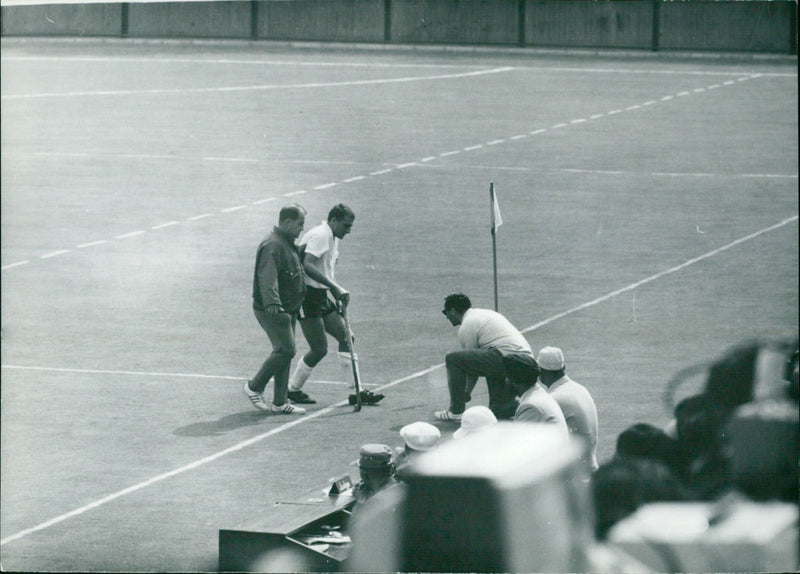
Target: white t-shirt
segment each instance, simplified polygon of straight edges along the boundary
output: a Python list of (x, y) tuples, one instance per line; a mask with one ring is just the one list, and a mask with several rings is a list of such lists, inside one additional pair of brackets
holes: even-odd
[[(307, 231), (301, 238), (299, 245), (301, 246), (305, 245), (305, 252), (319, 258), (322, 272), (330, 281), (335, 281), (334, 269), (339, 255), (338, 247), (339, 239), (333, 236), (333, 232), (327, 222), (325, 221), (320, 224)], [(306, 276), (306, 284), (313, 287), (321, 289), (327, 289), (327, 286), (321, 284), (310, 277)]]
[(524, 353), (532, 356), (532, 351), (527, 341), (521, 333), (501, 314), (492, 310), (476, 308), (469, 308), (465, 313), (458, 331), (457, 337), (463, 349), (498, 349), (511, 352)]

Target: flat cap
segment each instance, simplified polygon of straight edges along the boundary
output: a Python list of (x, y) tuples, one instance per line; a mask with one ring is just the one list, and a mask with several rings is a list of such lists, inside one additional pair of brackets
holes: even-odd
[(383, 468), (391, 464), (392, 450), (388, 445), (382, 444), (366, 444), (360, 447), (359, 456), (359, 468)]
[(420, 421), (406, 425), (401, 428), (399, 432), (405, 443), (411, 449), (417, 451), (427, 451), (436, 447), (441, 437), (441, 433), (438, 428), (426, 422)]

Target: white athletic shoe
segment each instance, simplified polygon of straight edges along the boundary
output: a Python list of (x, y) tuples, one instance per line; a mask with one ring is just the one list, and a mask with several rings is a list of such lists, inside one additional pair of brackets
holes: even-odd
[(262, 394), (252, 390), (249, 386), (249, 380), (244, 383), (243, 391), (250, 401), (253, 406), (257, 409), (265, 412), (269, 412), (270, 408), (264, 399)]
[(452, 413), (449, 409), (447, 410), (434, 412), (434, 416), (437, 420), (444, 421), (449, 421), (456, 422), (462, 420), (462, 414), (458, 414)]
[(274, 413), (287, 414), (306, 414), (306, 409), (297, 406), (287, 401), (285, 404), (278, 406), (279, 405), (270, 404), (269, 407), (270, 411)]

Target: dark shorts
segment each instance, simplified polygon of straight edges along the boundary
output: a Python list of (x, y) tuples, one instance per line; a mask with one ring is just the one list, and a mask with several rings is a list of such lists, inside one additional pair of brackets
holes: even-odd
[(316, 288), (308, 286), (299, 315), (300, 319), (319, 317), (323, 317), (337, 310), (335, 303), (329, 299), (329, 290)]

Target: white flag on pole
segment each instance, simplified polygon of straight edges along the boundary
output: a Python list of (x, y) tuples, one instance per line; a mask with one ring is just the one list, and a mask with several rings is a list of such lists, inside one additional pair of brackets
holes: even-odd
[(501, 226), (503, 222), (496, 194), (492, 186), (492, 226), (491, 228), (493, 233)]

